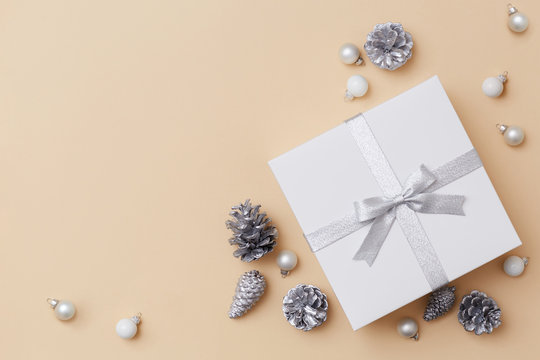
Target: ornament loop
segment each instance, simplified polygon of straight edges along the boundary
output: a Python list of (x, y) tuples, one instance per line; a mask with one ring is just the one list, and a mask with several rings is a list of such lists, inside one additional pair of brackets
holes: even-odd
[(49, 305), (54, 309), (55, 308), (59, 301), (56, 299), (52, 298), (48, 297), (50, 298), (46, 298), (48, 299), (46, 300)]

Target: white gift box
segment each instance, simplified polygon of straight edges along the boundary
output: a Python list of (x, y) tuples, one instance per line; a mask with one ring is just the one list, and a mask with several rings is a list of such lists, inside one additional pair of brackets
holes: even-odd
[[(348, 125), (344, 123), (269, 162), (271, 167), (304, 233), (310, 234), (355, 211), (354, 203), (364, 199), (383, 195)], [(372, 266), (353, 258), (370, 230), (369, 224), (321, 249), (314, 252), (354, 330), (358, 329), (432, 291), (417, 258), (401, 228), (396, 221), (391, 228)], [(470, 151), (473, 147), (438, 78), (436, 76), (384, 103), (362, 114), (392, 169), (401, 184), (423, 164), (429, 169), (434, 169)], [(483, 167), (482, 166), (437, 190), (433, 193), (462, 195), (466, 198), (463, 207), (466, 216), (416, 213), (449, 282), (477, 268), (521, 244), (519, 239)]]

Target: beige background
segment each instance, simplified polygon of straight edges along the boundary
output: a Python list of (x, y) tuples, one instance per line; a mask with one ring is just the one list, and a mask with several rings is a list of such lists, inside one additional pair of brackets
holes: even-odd
[[(540, 4), (532, 0), (520, 0), (517, 6), (530, 17), (531, 27), (521, 35), (507, 30), (506, 0), (462, 1), (214, 1), (54, 0), (44, 1), (0, 0), (0, 358), (7, 359), (345, 359), (518, 358), (538, 357), (539, 279), (540, 141), (539, 90)], [(477, 337), (464, 331), (456, 320), (456, 308), (445, 318), (428, 324), (421, 320), (425, 297), (354, 333), (323, 274), (302, 237), (301, 231), (266, 162), (291, 148), (421, 82), (438, 73), (525, 245), (514, 252), (533, 258), (523, 277), (513, 279), (502, 273), (502, 257), (456, 281), (459, 297), (476, 287), (495, 297), (503, 310), (503, 325), (490, 336)], [(287, 278), (282, 280), (275, 262), (277, 251), (255, 263), (246, 264), (233, 257), (225, 222), (229, 207), (249, 197), (262, 204), (280, 230), (278, 250), (292, 248), (299, 256), (299, 267)], [(374, 24), (391, 20), (402, 22), (415, 41), (413, 59), (399, 71), (386, 72), (369, 63), (361, 67), (343, 65), (336, 56), (339, 46), (348, 41), (361, 45)], [(307, 334), (294, 329), (283, 318), (280, 301), (288, 289), (302, 282), (317, 284), (329, 295), (329, 319), (325, 325)], [(270, 282), (266, 295), (252, 311), (238, 321), (226, 318), (238, 276), (252, 268), (260, 269)], [(141, 311), (144, 316), (138, 337), (130, 342), (118, 338), (114, 332), (115, 321)], [(71, 322), (58, 322), (45, 301), (48, 296), (72, 299), (79, 312)], [(524, 127), (528, 140), (518, 148), (507, 147), (493, 125), (499, 121)], [(366, 97), (348, 104), (342, 100), (346, 79), (360, 73), (371, 82)], [(415, 343), (398, 337), (395, 323), (406, 314), (421, 321), (421, 342)], [(483, 79), (509, 70), (505, 94), (497, 99), (487, 98), (480, 90)]]

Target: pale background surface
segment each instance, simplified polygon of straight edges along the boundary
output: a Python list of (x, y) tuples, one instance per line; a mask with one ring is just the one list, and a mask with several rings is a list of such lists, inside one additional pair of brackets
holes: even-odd
[[(538, 275), (540, 193), (538, 189), (540, 141), (539, 91), (540, 4), (532, 0), (522, 0), (515, 4), (530, 18), (530, 29), (519, 35), (507, 30), (506, 1), (247, 1), (46, 1), (0, 0), (0, 290), (0, 358), (5, 359), (260, 359), (291, 358), (418, 359), (472, 357), (492, 359), (537, 357), (539, 349), (537, 321), (540, 317)], [(354, 333), (331, 290), (266, 162), (287, 150), (438, 73), (524, 244), (515, 253), (533, 258), (523, 277), (512, 280), (501, 269), (503, 257), (458, 280), (458, 298), (475, 287), (492, 295), (503, 309), (503, 326), (489, 336), (477, 337), (464, 331), (456, 320), (456, 307), (449, 316), (429, 324), (421, 320), (425, 297)], [(224, 223), (230, 206), (249, 197), (262, 204), (280, 230), (279, 249), (290, 248), (298, 253), (300, 265), (288, 278), (282, 280), (275, 262), (277, 251), (255, 263), (246, 264), (233, 257)], [(361, 45), (374, 24), (391, 20), (402, 22), (415, 41), (413, 58), (400, 71), (386, 72), (369, 63), (362, 67), (344, 66), (336, 56), (339, 46), (348, 41)], [(317, 284), (329, 295), (330, 307), (328, 323), (308, 334), (295, 330), (283, 318), (280, 301), (288, 289), (301, 282)], [(231, 321), (226, 315), (238, 276), (253, 267), (262, 271), (270, 284), (264, 297), (246, 317)], [(123, 341), (113, 332), (116, 321), (140, 311), (144, 314), (139, 336), (132, 341)], [(370, 90), (363, 99), (345, 104), (342, 93), (348, 76), (359, 73), (370, 81)], [(70, 299), (79, 307), (77, 317), (68, 323), (56, 320), (45, 301), (48, 296)], [(525, 129), (528, 140), (518, 148), (507, 147), (493, 125), (498, 122), (519, 124)], [(506, 70), (510, 73), (505, 93), (500, 99), (488, 99), (480, 90), (483, 79)], [(397, 337), (394, 324), (405, 314), (420, 320), (422, 341), (415, 343)]]

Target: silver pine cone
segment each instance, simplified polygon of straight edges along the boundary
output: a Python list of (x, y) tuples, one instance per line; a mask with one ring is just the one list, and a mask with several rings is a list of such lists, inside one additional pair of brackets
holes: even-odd
[(257, 302), (263, 294), (266, 286), (266, 282), (264, 276), (260, 274), (258, 270), (251, 270), (251, 271), (244, 273), (238, 281), (234, 297), (228, 314), (229, 318), (236, 318), (241, 316)]
[(225, 221), (227, 228), (232, 230), (233, 236), (229, 239), (230, 245), (237, 245), (238, 249), (234, 251), (233, 255), (240, 258), (242, 261), (249, 262), (256, 260), (268, 253), (272, 251), (275, 246), (278, 235), (277, 229), (270, 224), (272, 218), (266, 217), (266, 213), (259, 213), (260, 205), (252, 206), (249, 199), (243, 203), (232, 207), (230, 214), (233, 219)]
[(384, 24), (377, 24), (372, 32), (368, 33), (367, 40), (364, 46), (367, 55), (371, 62), (380, 68), (390, 70), (394, 70), (405, 64), (412, 55), (412, 51), (413, 43), (411, 34), (405, 31), (401, 24), (389, 22)]
[(326, 295), (318, 288), (312, 285), (299, 284), (294, 288), (290, 289), (284, 298), (282, 310), (288, 322), (296, 328), (302, 330), (307, 331), (311, 330), (315, 327), (319, 326), (326, 320), (327, 316), (328, 303)]
[(456, 288), (454, 286), (450, 287), (446, 286), (435, 291), (430, 295), (429, 300), (424, 313), (423, 317), (425, 321), (430, 321), (435, 319), (447, 313), (451, 309), (454, 304), (455, 300), (455, 292)]
[(476, 335), (480, 335), (484, 333), (490, 334), (493, 330), (501, 325), (501, 311), (494, 300), (482, 292), (475, 290), (469, 294), (464, 296), (459, 307), (458, 318), (459, 322), (463, 325), (466, 331), (474, 331)]

